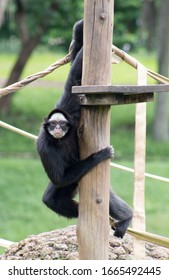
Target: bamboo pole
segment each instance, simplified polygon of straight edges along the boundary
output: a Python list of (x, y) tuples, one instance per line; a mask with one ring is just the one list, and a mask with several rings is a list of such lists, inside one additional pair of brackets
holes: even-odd
[[(99, 259), (108, 259), (109, 229), (109, 199), (110, 177), (110, 163), (108, 159), (89, 172), (81, 181), (79, 191), (80, 196), (79, 213), (79, 217), (77, 227), (77, 232), (79, 252), (79, 259), (86, 259), (94, 260)], [(111, 83), (111, 57), (112, 35), (113, 0), (105, 0), (104, 3), (100, 0), (90, 1), (92, 0), (85, 0), (84, 19), (83, 73), (82, 84), (85, 85), (104, 85)], [(82, 112), (80, 128), (80, 132), (83, 130), (80, 143), (82, 159), (90, 154), (108, 146), (110, 139), (110, 106), (93, 106), (89, 107), (83, 107)]]

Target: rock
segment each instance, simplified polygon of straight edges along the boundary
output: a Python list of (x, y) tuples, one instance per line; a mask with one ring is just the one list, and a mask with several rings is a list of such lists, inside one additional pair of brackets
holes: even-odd
[(165, 260), (163, 259), (168, 259), (168, 250), (166, 248), (156, 247), (151, 253), (151, 257), (154, 259)]

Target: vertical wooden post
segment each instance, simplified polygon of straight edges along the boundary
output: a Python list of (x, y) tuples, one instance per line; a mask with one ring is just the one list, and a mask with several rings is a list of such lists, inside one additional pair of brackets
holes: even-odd
[[(135, 122), (135, 146), (134, 169), (134, 192), (133, 201), (134, 215), (132, 224), (134, 228), (141, 231), (145, 231), (145, 203), (144, 199), (145, 195), (145, 167), (146, 145), (146, 103), (140, 103), (136, 105)], [(137, 259), (145, 259), (145, 242), (141, 240), (134, 238), (133, 243), (134, 257)], [(138, 73), (138, 85), (147, 85), (147, 69), (143, 66), (138, 63), (137, 67)]]
[[(109, 224), (109, 199), (110, 177), (110, 162), (107, 160), (100, 164), (83, 177), (80, 183), (79, 193), (80, 197), (79, 212), (79, 216), (77, 228), (77, 233), (79, 249), (79, 259), (108, 259)], [(83, 72), (82, 85), (107, 85), (111, 83), (111, 60), (113, 13), (114, 0), (84, 0), (84, 35)], [(80, 128), (82, 132), (82, 138), (80, 142), (81, 150), (81, 158), (85, 158), (90, 154), (108, 146), (110, 137), (110, 106), (93, 106), (89, 107), (83, 107), (82, 112)]]

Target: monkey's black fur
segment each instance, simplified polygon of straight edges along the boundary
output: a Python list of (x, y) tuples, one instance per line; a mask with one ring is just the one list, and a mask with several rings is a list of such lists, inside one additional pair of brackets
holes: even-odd
[[(112, 148), (108, 147), (98, 152), (91, 155), (87, 158), (83, 160), (80, 160), (79, 153), (79, 148), (77, 132), (80, 116), (80, 108), (79, 97), (75, 94), (71, 94), (72, 86), (81, 84), (82, 69), (83, 43), (83, 21), (81, 20), (75, 24), (73, 35), (72, 48), (72, 65), (70, 71), (64, 90), (63, 94), (60, 100), (56, 105), (55, 109), (46, 117), (44, 124), (41, 129), (37, 142), (37, 149), (46, 172), (50, 180), (50, 182), (43, 196), (43, 202), (51, 209), (55, 212), (66, 217), (71, 218), (78, 217), (78, 202), (72, 199), (75, 196), (80, 178), (86, 174), (91, 169), (102, 161), (112, 157), (113, 153)], [(110, 216), (117, 219), (114, 236), (123, 237), (132, 218), (132, 210), (128, 205), (113, 193), (110, 190)], [(69, 123), (69, 129), (67, 133), (63, 138), (59, 139), (54, 138), (49, 132), (47, 128), (47, 122), (53, 114), (59, 112), (65, 116)]]

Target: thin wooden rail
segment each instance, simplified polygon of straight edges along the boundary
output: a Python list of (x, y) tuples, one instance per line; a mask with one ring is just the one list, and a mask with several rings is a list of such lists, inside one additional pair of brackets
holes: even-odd
[[(17, 128), (13, 126), (6, 123), (7, 122), (0, 121), (0, 126), (13, 132), (17, 133), (21, 135), (29, 138), (33, 140), (36, 140), (37, 138), (37, 136), (20, 129)], [(121, 165), (120, 165), (116, 163), (111, 162), (110, 164), (112, 168), (113, 167), (127, 172), (134, 173), (134, 169)], [(167, 178), (160, 176), (148, 173), (145, 173), (145, 176), (149, 178), (154, 179), (168, 183), (169, 183), (169, 178)]]
[(37, 136), (34, 135), (23, 130), (17, 128), (2, 121), (0, 121), (0, 126), (5, 128), (9, 130), (19, 134), (28, 138), (35, 140), (37, 139)]
[(0, 247), (7, 248), (8, 248), (16, 242), (14, 242), (4, 239), (0, 238)]

